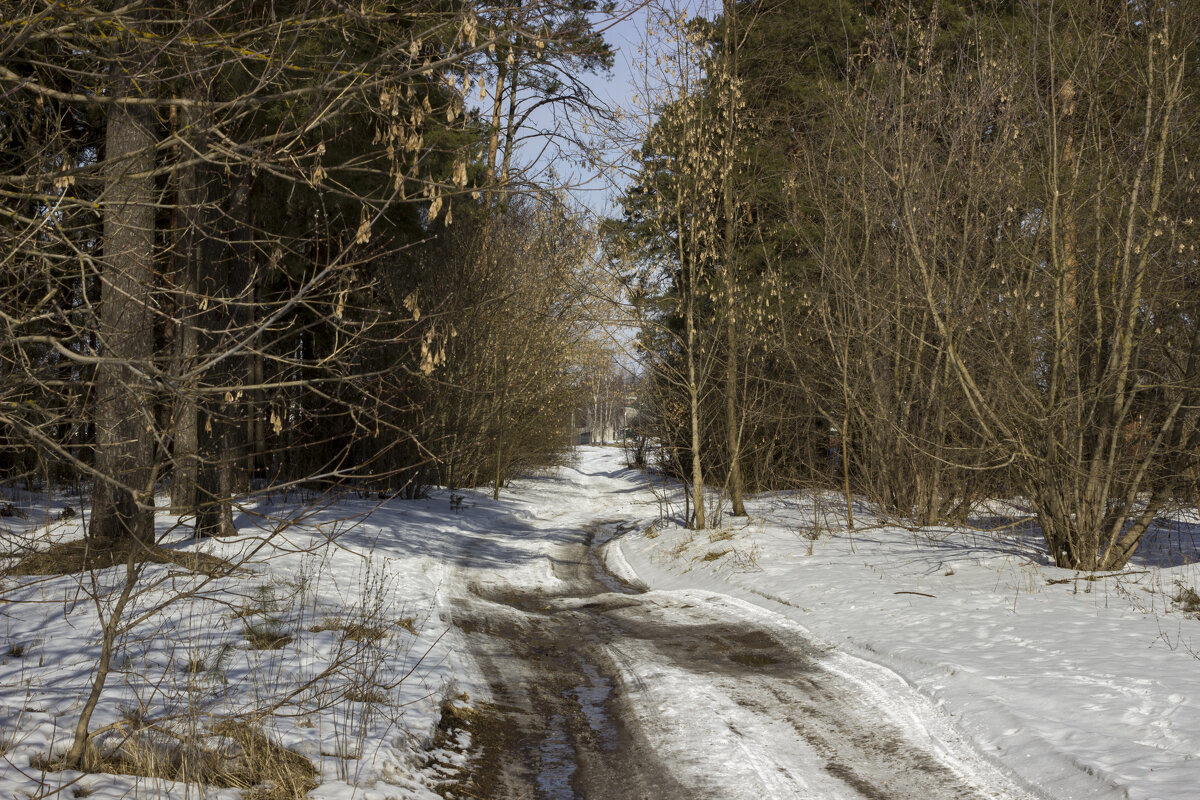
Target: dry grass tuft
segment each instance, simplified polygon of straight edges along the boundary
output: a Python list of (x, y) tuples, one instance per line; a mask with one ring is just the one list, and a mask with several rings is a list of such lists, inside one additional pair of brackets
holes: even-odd
[(300, 800), (318, 785), (317, 771), (308, 759), (273, 742), (259, 730), (245, 723), (237, 722), (226, 722), (217, 726), (216, 732), (229, 737), (241, 747), (246, 767), (244, 786), (251, 789), (242, 793), (245, 800)]
[(344, 638), (348, 640), (376, 642), (383, 640), (387, 633), (385, 628), (358, 623), (350, 623), (342, 628)]
[(313, 633), (328, 631), (340, 631), (346, 640), (378, 642), (386, 637), (387, 631), (381, 627), (348, 621), (334, 617), (326, 617), (318, 624), (309, 629)]
[(1188, 587), (1180, 584), (1176, 595), (1172, 599), (1179, 607), (1184, 614), (1191, 614), (1200, 616), (1200, 596), (1194, 588)]
[(281, 649), (289, 644), (293, 639), (292, 635), (284, 631), (274, 621), (267, 621), (248, 625), (243, 629), (243, 634), (252, 650), (266, 650)]
[[(136, 731), (126, 731), (114, 744), (110, 736), (107, 746), (91, 747), (81, 767), (83, 772), (131, 775), (222, 788), (240, 789), (247, 800), (300, 800), (318, 785), (316, 770), (308, 759), (275, 743), (260, 730), (242, 721), (223, 721), (196, 737), (178, 737), (153, 725)], [(44, 760), (33, 766), (55, 772), (65, 766), (61, 763)]]
[(120, 543), (108, 546), (83, 539), (59, 543), (24, 557), (6, 571), (8, 575), (21, 576), (70, 575), (122, 566), (128, 563), (131, 554), (135, 563), (155, 563), (172, 564), (191, 571), (217, 577), (233, 573), (236, 568), (228, 561), (211, 555), (192, 551), (172, 551), (152, 545), (148, 546), (137, 543)]
[(356, 685), (347, 690), (345, 697), (346, 701), (375, 705), (381, 705), (387, 703), (389, 698), (376, 688), (369, 686), (364, 686)]
[(699, 557), (699, 560), (705, 562), (712, 562), (720, 559), (731, 552), (728, 548), (724, 550), (712, 550)]
[(674, 558), (679, 558), (687, 551), (694, 538), (690, 535), (679, 540), (671, 549), (667, 551), (667, 556)]

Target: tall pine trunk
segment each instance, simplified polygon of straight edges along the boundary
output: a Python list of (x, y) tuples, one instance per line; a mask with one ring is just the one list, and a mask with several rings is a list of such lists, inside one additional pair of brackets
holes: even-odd
[[(112, 543), (131, 540), (153, 542), (154, 406), (150, 382), (145, 378), (152, 365), (154, 335), (150, 303), (155, 225), (155, 112), (144, 106), (113, 104), (107, 121), (104, 172), (106, 188), (102, 206), (104, 242), (99, 330), (101, 362), (95, 373), (95, 466), (99, 474), (93, 495), (90, 535), (96, 542)], [(117, 93), (136, 91), (130, 81)]]
[[(195, 365), (199, 350), (199, 340), (196, 317), (198, 313), (198, 278), (203, 247), (205, 185), (201, 182), (202, 172), (194, 161), (176, 170), (176, 205), (179, 230), (175, 234), (177, 251), (175, 257), (183, 266), (177, 271), (176, 368), (177, 374), (185, 374)], [(171, 509), (176, 514), (192, 513), (196, 510), (199, 469), (199, 435), (197, 399), (194, 394), (185, 391), (176, 395), (173, 416), (174, 433), (172, 445), (173, 473), (171, 488)], [(178, 112), (180, 129), (187, 129), (193, 115), (186, 107)], [(192, 161), (192, 154), (185, 151), (184, 159)]]

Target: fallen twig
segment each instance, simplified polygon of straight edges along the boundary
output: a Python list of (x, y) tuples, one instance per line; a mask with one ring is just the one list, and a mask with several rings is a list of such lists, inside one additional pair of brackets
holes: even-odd
[(899, 595), (901, 594), (914, 595), (936, 599), (935, 595), (914, 591), (908, 591), (902, 590), (893, 592), (893, 594)]
[(1149, 570), (1140, 570), (1136, 571), (1131, 571), (1103, 574), (1091, 574), (1076, 576), (1069, 578), (1053, 579), (1047, 578), (1047, 585), (1065, 584), (1081, 580), (1088, 581), (1095, 581), (1108, 578), (1144, 574), (1148, 574)]

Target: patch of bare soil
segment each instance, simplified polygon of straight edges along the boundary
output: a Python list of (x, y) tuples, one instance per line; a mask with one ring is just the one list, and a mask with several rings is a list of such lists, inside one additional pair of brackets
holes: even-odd
[(469, 741), (468, 761), (464, 763), (437, 763), (432, 759), (425, 765), (427, 770), (435, 775), (433, 789), (446, 800), (489, 800), (506, 796), (502, 789), (501, 780), (510, 751), (518, 744), (511, 741), (513, 732), (507, 716), (515, 709), (500, 707), (490, 703), (467, 704), (463, 698), (458, 702), (444, 702), (433, 744), (434, 752), (446, 751), (461, 752), (464, 741)]

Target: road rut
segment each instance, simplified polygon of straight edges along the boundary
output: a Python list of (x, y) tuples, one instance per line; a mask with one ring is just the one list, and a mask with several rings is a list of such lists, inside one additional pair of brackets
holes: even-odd
[(464, 569), (461, 594), (452, 601), (453, 617), (492, 693), (474, 737), (473, 768), (448, 795), (541, 800), (696, 800), (730, 797), (730, 785), (760, 784), (762, 797), (878, 800), (962, 800), (1031, 797), (1025, 792), (963, 763), (951, 747), (892, 709), (886, 691), (873, 690), (832, 664), (825, 651), (794, 630), (773, 624), (718, 596), (697, 599), (685, 593), (651, 592), (619, 581), (600, 567), (597, 546), (625, 530), (618, 520), (602, 520), (580, 529), (578, 541), (561, 546), (551, 555), (553, 572), (560, 582), (553, 593), (489, 582)]

